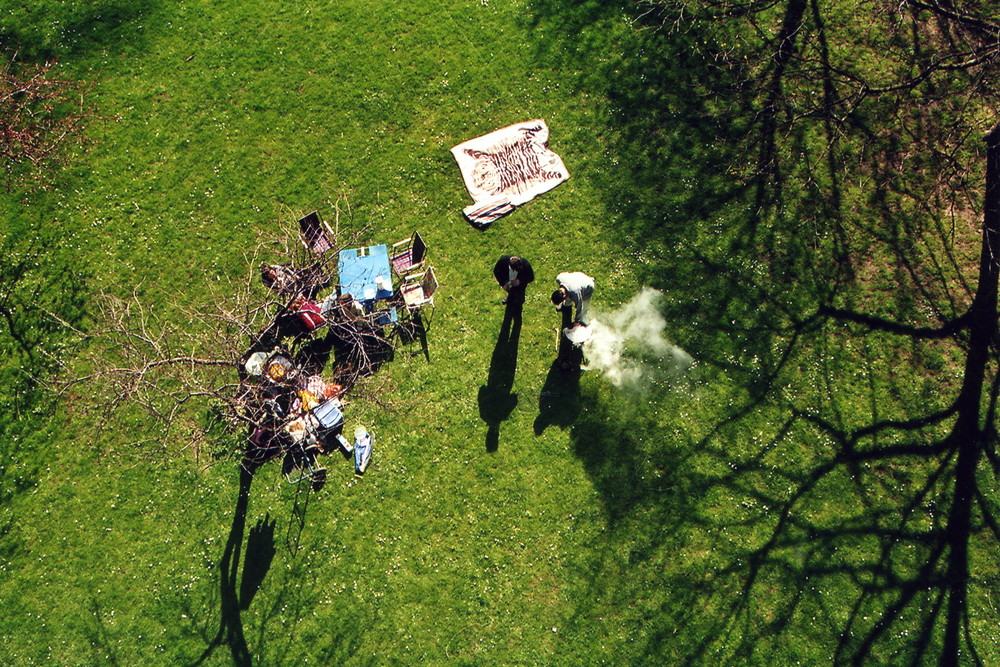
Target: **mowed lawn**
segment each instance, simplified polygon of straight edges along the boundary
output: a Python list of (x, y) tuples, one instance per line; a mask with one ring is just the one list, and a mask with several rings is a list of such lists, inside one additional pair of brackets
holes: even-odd
[[(620, 621), (577, 618), (576, 604), (592, 584), (588, 574), (602, 558), (607, 513), (564, 429), (533, 430), (541, 388), (555, 353), (555, 317), (546, 299), (558, 271), (580, 269), (597, 277), (600, 304), (611, 306), (637, 290), (623, 250), (604, 240), (609, 217), (585, 172), (603, 167), (597, 106), (574, 91), (572, 74), (541, 67), (535, 57), (541, 35), (529, 27), (522, 3), (364, 2), (329, 3), (152, 3), (115, 26), (116, 14), (97, 19), (86, 43), (62, 61), (95, 83), (90, 99), (103, 120), (91, 123), (89, 151), (72, 161), (55, 191), (5, 203), (5, 212), (24, 228), (57, 226), (67, 234), (91, 288), (127, 294), (135, 288), (152, 307), (169, 310), (174, 300), (188, 306), (220, 298), (218, 279), (243, 276), (258, 228), (293, 228), (296, 217), (317, 208), (332, 222), (334, 201), (353, 212), (340, 218), (342, 230), (369, 228), (368, 242), (393, 242), (419, 229), (441, 282), (428, 343), (430, 360), (403, 352), (386, 369), (385, 411), (359, 401), (348, 409), (348, 429), (363, 423), (377, 436), (374, 460), (365, 478), (356, 480), (348, 461), (331, 461), (328, 485), (318, 494), (283, 482), (277, 463), (259, 470), (250, 488), (245, 535), (259, 527), (269, 539), (250, 539), (250, 549), (275, 551), (259, 589), (239, 612), (249, 651), (261, 664), (334, 663), (342, 657), (376, 661), (545, 661), (571, 647), (579, 656), (616, 655), (632, 631)], [(134, 422), (96, 443), (80, 413), (88, 401), (84, 390), (54, 416), (50, 436), (20, 464), (31, 488), (12, 500), (3, 566), (0, 645), (11, 664), (185, 664), (207, 653), (207, 665), (234, 660), (226, 644), (210, 651), (217, 633), (235, 623), (220, 601), (220, 563), (232, 529), (240, 480), (235, 459), (217, 461), (168, 444), (169, 457), (152, 458), (132, 449)], [(574, 178), (483, 233), (464, 222), (460, 208), (471, 203), (448, 148), (506, 124), (543, 117)], [(525, 309), (516, 383), (517, 409), (502, 427), (498, 450), (487, 454), (476, 392), (486, 379), (503, 311), (491, 270), (497, 255), (513, 252), (530, 258), (539, 277)], [(590, 643), (606, 635), (605, 649)]]
[[(683, 377), (643, 393), (623, 390), (591, 371), (576, 384), (553, 371), (559, 321), (547, 299), (558, 271), (582, 270), (596, 278), (595, 310), (609, 312), (629, 301), (656, 272), (617, 230), (626, 222), (615, 205), (634, 182), (621, 176), (607, 100), (593, 92), (595, 71), (607, 75), (634, 27), (612, 15), (581, 33), (579, 51), (552, 16), (521, 0), (351, 0), (297, 3), (185, 0), (176, 2), (99, 3), (90, 9), (43, 3), (33, 16), (11, 12), (23, 34), (50, 41), (67, 69), (92, 82), (90, 144), (53, 177), (51, 190), (3, 194), (0, 211), (10, 234), (52, 242), (86, 280), (85, 293), (135, 294), (165, 318), (227, 298), (227, 285), (243, 276), (260, 230), (294, 232), (295, 219), (314, 210), (370, 243), (392, 243), (419, 229), (440, 280), (425, 356), (417, 345), (402, 347), (374, 381), (380, 401), (357, 399), (346, 410), (348, 434), (362, 424), (375, 434), (375, 454), (366, 476), (357, 479), (348, 460), (330, 459), (327, 485), (317, 492), (285, 482), (275, 462), (244, 476), (222, 437), (212, 452), (175, 442), (143, 442), (143, 421), (134, 415), (98, 434), (85, 385), (60, 401), (55, 411), (22, 416), (33, 433), (9, 448), (0, 482), (12, 484), (0, 508), (0, 662), (15, 664), (680, 664), (686, 662), (829, 663), (848, 619), (890, 606), (888, 597), (858, 597), (860, 573), (878, 550), (875, 538), (850, 531), (832, 569), (814, 568), (806, 529), (775, 539), (775, 510), (828, 454), (829, 441), (817, 428), (788, 419), (784, 397), (765, 397), (721, 369), (725, 350), (700, 349), (690, 322), (668, 322), (666, 333), (696, 360)], [(470, 201), (449, 148), (467, 139), (533, 117), (544, 119), (572, 178), (481, 232), (460, 215)], [(891, 391), (853, 372), (857, 357), (870, 369), (886, 362), (892, 342), (876, 339), (793, 356), (775, 384), (786, 395), (860, 415)], [(499, 254), (528, 257), (539, 280), (528, 289), (513, 389), (518, 401), (489, 452), (481, 398), (504, 313), (491, 267)], [(840, 519), (893, 510), (900, 501), (891, 489), (856, 494), (849, 470), (819, 480), (796, 510), (810, 526), (836, 530)], [(973, 628), (985, 654), (997, 655), (995, 631)], [(698, 301), (654, 278), (671, 303)], [(767, 559), (747, 561), (748, 553), (768, 542), (781, 543)], [(895, 473), (918, 485), (925, 472), (916, 464)], [(831, 376), (848, 377), (840, 398), (828, 397)], [(971, 605), (988, 616), (989, 595), (976, 595)], [(896, 417), (908, 388), (881, 413)], [(893, 635), (883, 657), (910, 640)], [(994, 560), (974, 563), (995, 573)]]

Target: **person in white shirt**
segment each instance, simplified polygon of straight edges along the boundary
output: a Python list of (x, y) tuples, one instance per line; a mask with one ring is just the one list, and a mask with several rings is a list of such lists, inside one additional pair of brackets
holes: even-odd
[(557, 275), (556, 280), (559, 288), (552, 293), (551, 300), (557, 311), (570, 307), (570, 302), (575, 308), (575, 315), (572, 321), (572, 328), (589, 325), (589, 304), (594, 288), (594, 279), (582, 272), (564, 272)]

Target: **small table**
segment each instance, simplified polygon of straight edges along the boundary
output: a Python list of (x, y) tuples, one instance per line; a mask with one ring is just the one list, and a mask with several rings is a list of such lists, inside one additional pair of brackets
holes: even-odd
[(386, 245), (382, 244), (363, 248), (342, 250), (339, 254), (338, 263), (339, 282), (342, 294), (347, 294), (357, 301), (371, 305), (378, 299), (390, 299), (393, 295), (391, 268)]

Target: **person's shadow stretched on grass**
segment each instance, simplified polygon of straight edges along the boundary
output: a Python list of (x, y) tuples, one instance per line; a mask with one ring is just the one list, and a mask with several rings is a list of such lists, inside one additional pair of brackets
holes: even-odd
[(480, 387), (478, 397), (480, 417), (488, 426), (486, 437), (486, 448), (488, 452), (496, 452), (499, 446), (500, 424), (509, 418), (518, 403), (517, 394), (512, 392), (516, 370), (518, 349), (522, 318), (522, 303), (515, 303), (513, 298), (507, 302), (502, 325), (492, 356), (486, 385)]
[(541, 435), (548, 426), (555, 425), (564, 428), (571, 426), (576, 420), (580, 412), (580, 381), (582, 357), (582, 349), (571, 343), (561, 331), (571, 325), (572, 321), (570, 309), (565, 307), (562, 311), (562, 322), (559, 334), (559, 344), (557, 358), (553, 361), (539, 396), (539, 413), (534, 422), (534, 434)]
[(274, 536), (276, 521), (271, 519), (269, 514), (264, 518), (259, 520), (255, 526), (251, 529), (246, 542), (244, 565), (239, 595), (239, 605), (241, 610), (249, 609), (251, 601), (258, 591), (271, 565), (276, 552)]

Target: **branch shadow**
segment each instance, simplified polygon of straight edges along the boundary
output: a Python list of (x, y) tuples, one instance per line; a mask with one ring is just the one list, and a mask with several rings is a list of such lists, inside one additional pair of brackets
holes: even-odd
[[(48, 459), (49, 430), (41, 426), (56, 414), (58, 399), (50, 384), (61, 362), (61, 347), (68, 334), (63, 323), (78, 327), (86, 317), (86, 277), (75, 264), (70, 251), (59, 236), (46, 230), (18, 229), (19, 220), (13, 219), (7, 232), (0, 241), (0, 393), (0, 510), (16, 497), (34, 488)], [(3, 511), (0, 520), (0, 557), (10, 562), (25, 551), (19, 527), (24, 518)]]
[[(760, 38), (761, 67), (737, 63), (740, 15), (688, 22), (664, 18), (672, 5), (645, 5), (646, 15), (625, 14), (635, 30), (622, 38), (611, 56), (587, 46), (604, 43), (593, 36), (623, 16), (620, 4), (536, 0), (531, 19), (551, 41), (538, 47), (545, 64), (571, 55), (581, 68), (580, 87), (609, 101), (605, 125), (595, 129), (614, 168), (593, 168), (586, 176), (606, 195), (620, 241), (646, 258), (645, 281), (667, 293), (665, 312), (675, 340), (697, 359), (692, 391), (656, 396), (643, 407), (588, 383), (586, 415), (570, 418), (572, 442), (606, 508), (609, 552), (628, 554), (624, 564), (597, 557), (571, 625), (581, 631), (607, 615), (635, 612), (644, 632), (632, 659), (642, 663), (695, 664), (712, 661), (762, 664), (982, 662), (976, 646), (988, 644), (981, 625), (970, 623), (969, 586), (996, 587), (968, 571), (973, 561), (982, 564), (1000, 536), (992, 507), (978, 481), (980, 460), (994, 450), (995, 432), (972, 425), (982, 419), (980, 376), (995, 397), (997, 382), (987, 343), (972, 345), (968, 312), (972, 296), (955, 232), (957, 212), (975, 210), (982, 180), (962, 176), (966, 197), (954, 196), (955, 162), (975, 165), (982, 154), (965, 146), (961, 131), (919, 117), (920, 93), (862, 100), (845, 115), (834, 109), (840, 95), (820, 4), (798, 0), (767, 4), (772, 34)], [(935, 372), (964, 367), (964, 371), (943, 384)], [(858, 174), (873, 178), (870, 190), (858, 190)], [(979, 320), (996, 321), (995, 307)]]

